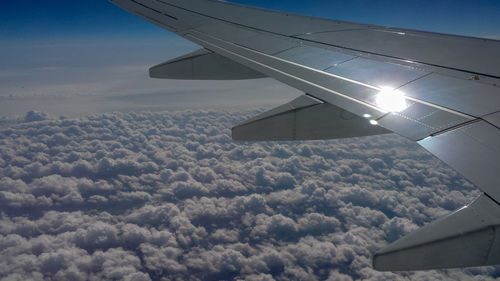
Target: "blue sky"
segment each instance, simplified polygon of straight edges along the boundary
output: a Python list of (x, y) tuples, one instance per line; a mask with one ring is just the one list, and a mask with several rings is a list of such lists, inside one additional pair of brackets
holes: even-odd
[[(336, 0), (298, 1), (235, 0), (235, 2), (292, 12), (352, 21), (458, 34), (480, 36), (500, 35), (500, 1), (488, 0), (467, 1), (463, 0), (406, 0), (402, 1), (386, 0), (364, 0), (340, 1)], [(125, 12), (104, 0), (66, 1), (58, 0), (45, 1), (33, 0), (20, 1), (16, 0), (3, 0), (0, 12), (0, 38), (19, 39), (101, 38), (106, 37), (148, 37), (168, 34), (160, 29), (136, 17)]]
[[(213, 84), (150, 79), (147, 74), (147, 68), (194, 50), (199, 47), (184, 39), (126, 12), (105, 0), (51, 0), (47, 1), (33, 0), (2, 0), (0, 11), (0, 110), (2, 115), (17, 115), (33, 109), (57, 114), (78, 113), (86, 114), (102, 105), (89, 97), (96, 96), (122, 100), (122, 95), (137, 95), (144, 99), (149, 95), (155, 104), (158, 93), (170, 93), (163, 100), (163, 104), (179, 104), (171, 99), (172, 95), (178, 95), (180, 90), (187, 89), (199, 94), (186, 99), (182, 104), (198, 104), (205, 107), (203, 92), (216, 93), (220, 101), (229, 96), (238, 106), (255, 103), (256, 95), (261, 93), (262, 101), (271, 102), (265, 93), (272, 92), (273, 104), (284, 103), (294, 98), (297, 92), (277, 82), (268, 81), (251, 96), (242, 90), (249, 86), (241, 81), (218, 82)], [(332, 0), (300, 1), (234, 0), (244, 4), (297, 13), (357, 22), (465, 35), (494, 37), (500, 39), (500, 0), (479, 0), (475, 1), (453, 0), (432, 1), (428, 0), (354, 0), (346, 1)], [(135, 101), (119, 107), (138, 108), (134, 98)], [(241, 93), (242, 99), (234, 99), (234, 92)], [(106, 111), (116, 109), (114, 102), (112, 107), (104, 107)]]

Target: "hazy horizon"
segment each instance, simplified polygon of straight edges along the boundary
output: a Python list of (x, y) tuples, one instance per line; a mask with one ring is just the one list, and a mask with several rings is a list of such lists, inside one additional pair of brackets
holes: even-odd
[[(270, 107), (292, 99), (300, 93), (284, 85), (268, 80), (260, 81), (214, 82), (157, 80), (148, 78), (148, 68), (197, 49), (196, 45), (120, 9), (107, 1), (96, 0), (72, 2), (58, 0), (47, 3), (36, 1), (19, 1), (7, 0), (0, 12), (0, 52), (2, 56), (0, 67), (0, 114), (9, 117), (22, 116), (29, 110), (47, 111), (55, 115), (84, 116), (86, 112), (95, 113), (110, 111), (120, 111), (135, 104), (120, 100), (119, 96), (144, 95), (144, 103), (139, 105), (144, 111), (144, 105), (155, 102), (153, 110), (179, 107), (179, 91), (206, 91), (206, 95), (190, 95), (180, 107), (186, 108), (192, 102), (194, 108), (205, 105), (210, 106), (217, 100), (222, 101), (223, 106), (230, 106), (227, 101), (233, 101), (238, 108), (247, 105), (266, 106), (266, 98)], [(305, 6), (301, 1), (271, 1), (249, 0), (236, 2), (274, 9), (350, 21), (464, 35), (493, 38), (500, 38), (500, 20), (497, 15), (500, 10), (500, 3), (482, 0), (472, 5), (466, 1), (404, 1), (396, 3), (388, 0), (368, 1), (316, 1)], [(150, 99), (151, 95), (165, 93), (162, 99)], [(117, 108), (110, 104), (109, 100), (117, 101)], [(158, 107), (158, 100), (166, 106)], [(208, 103), (198, 102), (206, 98)], [(255, 83), (264, 85), (254, 88)]]

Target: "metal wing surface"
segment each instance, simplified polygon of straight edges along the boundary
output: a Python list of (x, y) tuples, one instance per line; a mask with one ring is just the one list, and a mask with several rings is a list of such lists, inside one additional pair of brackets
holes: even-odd
[[(484, 192), (483, 196), (470, 205), (470, 212), (458, 212), (451, 215), (469, 228), (445, 220), (426, 226), (422, 239), (401, 240), (382, 250), (375, 256), (374, 267), (380, 270), (410, 270), (500, 264), (500, 255), (492, 255), (500, 242), (500, 235), (496, 231), (500, 215), (500, 190), (497, 185), (500, 166), (500, 41), (449, 35), (323, 19), (255, 8), (221, 1), (203, 0), (110, 0), (115, 4), (132, 13), (169, 30), (203, 47), (201, 51), (153, 68), (154, 77), (190, 79), (250, 79), (268, 76), (300, 90), (307, 94), (292, 102), (246, 122), (233, 129), (233, 138), (240, 140), (271, 140), (324, 139), (370, 135), (393, 132), (416, 142), (458, 171)], [(457, 242), (476, 250), (467, 252), (468, 259), (456, 254)], [(441, 259), (428, 259), (444, 251), (450, 252)], [(487, 213), (497, 219), (480, 219)], [(417, 261), (413, 263), (401, 263), (402, 259)], [(214, 62), (208, 66), (203, 61)]]

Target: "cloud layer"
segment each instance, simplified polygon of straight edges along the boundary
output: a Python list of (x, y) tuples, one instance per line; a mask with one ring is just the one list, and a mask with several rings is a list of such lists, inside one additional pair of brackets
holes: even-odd
[(239, 113), (227, 111), (179, 111), (159, 113), (116, 113), (92, 116), (82, 119), (50, 119), (43, 113), (31, 112), (21, 121), (4, 123), (0, 129), (0, 276), (4, 280), (328, 280), (446, 280), (469, 279), (488, 280), (500, 274), (498, 269), (490, 268), (402, 273), (378, 273), (371, 268), (371, 258), (376, 250), (417, 228), (468, 203), (479, 192), (456, 173), (410, 142), (393, 135), (346, 140), (287, 143), (234, 143), (230, 137), (230, 127), (258, 112)]

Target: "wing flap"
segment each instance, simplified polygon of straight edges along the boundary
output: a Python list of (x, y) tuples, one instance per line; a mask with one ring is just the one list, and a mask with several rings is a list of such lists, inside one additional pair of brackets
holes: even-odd
[(351, 113), (330, 104), (322, 102), (314, 98), (307, 95), (303, 95), (291, 102), (264, 113), (237, 126), (232, 129), (233, 139), (243, 141), (280, 141), (303, 140), (316, 140), (346, 138), (391, 133), (380, 127), (371, 125), (367, 119), (361, 118)]
[(210, 51), (205, 49), (201, 49), (187, 55), (174, 59), (162, 64), (152, 67), (149, 72), (151, 78), (168, 79), (206, 80), (236, 80), (249, 79), (264, 78), (264, 75), (249, 68)]
[(373, 259), (374, 268), (381, 271), (396, 271), (421, 270), (447, 268), (491, 265), (500, 263), (500, 206), (487, 196), (483, 194), (469, 205), (406, 236), (378, 252)]
[(500, 190), (498, 187), (498, 176), (500, 173), (500, 167), (497, 160), (500, 159), (500, 130), (492, 125), (484, 121), (476, 121), (471, 123), (435, 136), (417, 142), (423, 147), (456, 170), (482, 190), (496, 200), (500, 202)]

